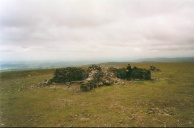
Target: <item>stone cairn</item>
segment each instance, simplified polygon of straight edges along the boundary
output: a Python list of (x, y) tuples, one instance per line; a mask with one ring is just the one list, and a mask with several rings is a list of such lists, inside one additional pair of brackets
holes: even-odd
[[(54, 73), (54, 75), (48, 82), (48, 84), (59, 83), (74, 83), (75, 81), (79, 81), (77, 82), (80, 83), (80, 89), (83, 91), (88, 91), (101, 86), (109, 86), (115, 83), (117, 83), (122, 79), (127, 79), (127, 73), (126, 68), (116, 68), (112, 67), (108, 68), (109, 67), (103, 68), (100, 66), (95, 65), (91, 65), (86, 69), (75, 67), (71, 67), (56, 69)], [(132, 69), (131, 78), (134, 79), (143, 79), (147, 80), (151, 79), (151, 74), (150, 70), (143, 69), (135, 67)]]

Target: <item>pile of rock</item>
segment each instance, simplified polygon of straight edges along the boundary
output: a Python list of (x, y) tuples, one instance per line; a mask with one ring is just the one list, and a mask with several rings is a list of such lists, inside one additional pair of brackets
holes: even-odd
[[(118, 82), (122, 80), (120, 79), (127, 79), (127, 72), (126, 68), (112, 68), (114, 67), (107, 68), (103, 68), (100, 66), (94, 65), (92, 65), (85, 69), (76, 67), (71, 67), (56, 69), (54, 73), (54, 75), (50, 80), (46, 81), (47, 84), (60, 83), (64, 83), (70, 85), (70, 83), (76, 83), (81, 84), (79, 88), (83, 91), (88, 91), (101, 86), (109, 86), (115, 83), (120, 83)], [(132, 69), (131, 78), (138, 79), (144, 79), (148, 80), (151, 79), (151, 74), (150, 70), (143, 69), (135, 67), (133, 68)]]
[[(151, 78), (151, 74), (150, 70), (140, 68), (136, 67), (134, 67), (133, 69), (132, 67), (131, 78), (134, 79), (139, 79), (150, 80)], [(123, 79), (127, 79), (127, 72), (126, 68), (110, 68), (110, 71), (114, 73), (117, 77), (118, 78)]]
[(100, 86), (104, 85), (100, 83), (100, 81), (103, 76), (102, 68), (101, 67), (96, 65), (91, 65), (93, 66), (88, 67), (87, 71), (88, 75), (88, 78), (83, 81), (80, 86), (80, 89), (83, 91), (88, 91), (93, 89), (99, 86)]
[(95, 65), (93, 65), (87, 68), (89, 69), (87, 71), (89, 75), (88, 74), (88, 78), (81, 83), (80, 88), (83, 91), (88, 91), (101, 86), (105, 86), (103, 85), (107, 86), (111, 85), (116, 82), (114, 79), (115, 78), (116, 78), (114, 74), (114, 73), (106, 71), (108, 70), (106, 69), (102, 69), (102, 67)]
[(86, 79), (88, 76), (87, 71), (81, 68), (75, 67), (66, 67), (68, 68), (63, 68), (57, 69), (55, 70), (53, 78), (52, 78), (49, 80), (51, 84), (52, 83), (64, 83), (74, 81), (80, 81)]
[(127, 77), (126, 72), (127, 74), (127, 72), (126, 68), (115, 68), (111, 67), (110, 69), (109, 67), (109, 71), (115, 74), (117, 78), (124, 79), (128, 78)]
[(150, 66), (150, 70), (153, 71), (161, 71), (161, 70), (153, 66)]
[(140, 68), (136, 67), (135, 66), (132, 70), (131, 78), (138, 79), (150, 80), (151, 78), (151, 74), (150, 70)]

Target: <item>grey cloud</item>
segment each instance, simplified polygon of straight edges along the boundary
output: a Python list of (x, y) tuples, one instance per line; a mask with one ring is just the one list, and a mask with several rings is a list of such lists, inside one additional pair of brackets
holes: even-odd
[[(114, 56), (118, 58), (132, 58), (145, 56), (150, 57), (152, 51), (158, 51), (160, 56), (175, 55), (179, 52), (186, 52), (188, 56), (194, 56), (194, 16), (194, 1), (192, 0), (140, 0), (105, 0), (101, 1), (95, 0), (54, 0), (1, 0), (0, 7), (0, 38), (1, 52), (10, 54), (3, 55), (3, 59), (10, 58), (11, 53), (15, 54), (20, 59), (21, 53), (25, 53), (39, 59), (44, 58), (47, 53), (47, 55), (55, 58), (54, 55), (58, 58), (66, 59), (62, 57), (64, 53), (69, 58), (73, 56), (73, 58), (92, 58), (92, 56), (99, 58), (105, 56), (105, 58), (114, 58)], [(41, 52), (44, 56), (37, 56), (34, 52)], [(26, 58), (23, 55), (21, 58)], [(166, 54), (163, 53), (164, 50)]]
[(194, 51), (194, 46), (193, 45), (181, 46), (181, 47), (177, 45), (171, 46), (167, 46), (169, 45), (165, 46), (160, 46), (148, 47), (144, 47), (148, 50), (157, 51), (162, 51), (160, 52), (164, 51), (162, 52), (170, 51), (174, 51), (179, 52), (184, 50), (185, 51)]

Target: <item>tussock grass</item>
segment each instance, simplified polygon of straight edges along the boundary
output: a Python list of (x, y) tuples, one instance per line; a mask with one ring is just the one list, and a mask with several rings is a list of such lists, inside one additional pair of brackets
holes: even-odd
[[(79, 85), (73, 85), (69, 88), (64, 85), (59, 85), (44, 87), (40, 87), (38, 83), (43, 82), (45, 78), (46, 80), (53, 76), (54, 70), (44, 70), (20, 71), (1, 73), (0, 88), (0, 125), (3, 126), (79, 126), (152, 126), (158, 126), (162, 127), (167, 126), (177, 126), (181, 127), (185, 126), (189, 127), (194, 126), (194, 63), (153, 63), (154, 66), (162, 70), (162, 72), (153, 72), (151, 81), (134, 80), (130, 81), (125, 81), (125, 83), (120, 85), (106, 86), (95, 89), (89, 92), (83, 92), (79, 91)], [(136, 63), (131, 65), (143, 68), (147, 68), (153, 64), (145, 63)], [(127, 65), (121, 65), (122, 68)]]

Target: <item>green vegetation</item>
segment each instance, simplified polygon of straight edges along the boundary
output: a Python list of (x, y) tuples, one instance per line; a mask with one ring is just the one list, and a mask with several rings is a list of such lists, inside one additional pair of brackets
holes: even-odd
[[(79, 85), (73, 85), (69, 87), (64, 85), (54, 85), (46, 87), (42, 87), (38, 84), (53, 76), (54, 70), (44, 70), (22, 71), (6, 72), (0, 74), (0, 126), (80, 126), (156, 126), (181, 126), (194, 127), (194, 63), (154, 63), (153, 65), (161, 70), (161, 72), (152, 72), (152, 80), (148, 81), (139, 80), (125, 81), (125, 83), (118, 85), (100, 87), (88, 92), (83, 92), (79, 91)], [(131, 65), (143, 68), (149, 68), (150, 63), (136, 63)], [(127, 65), (120, 65), (121, 68)]]

